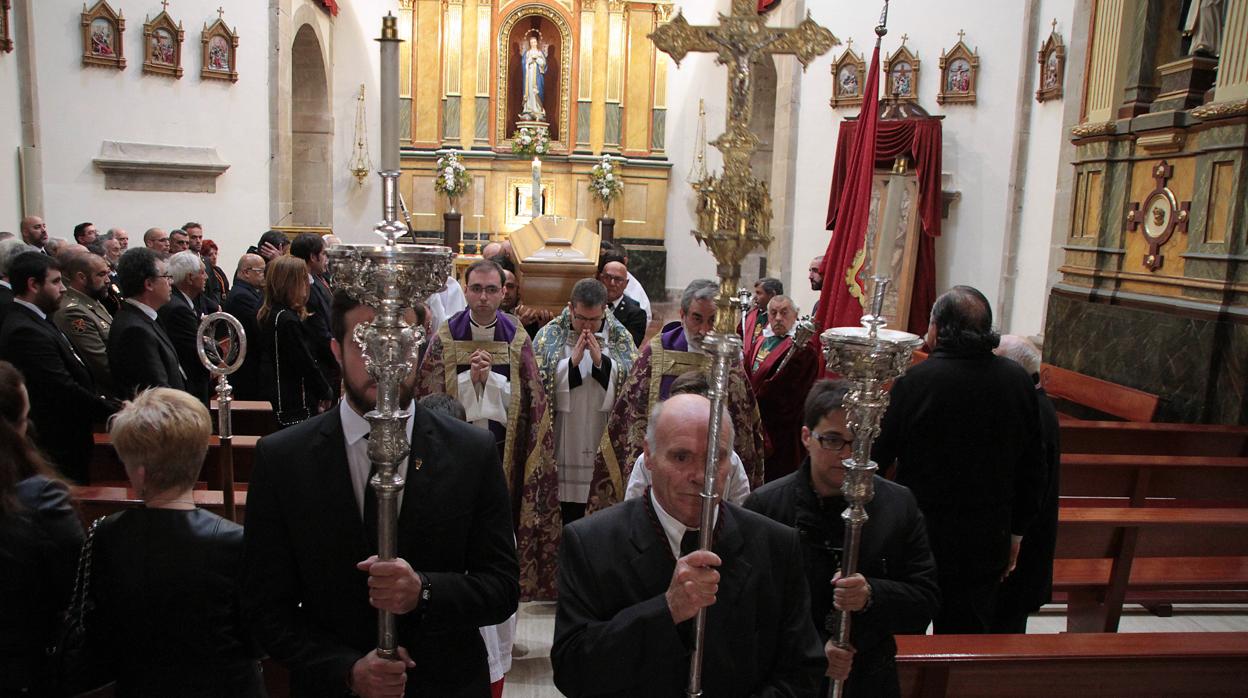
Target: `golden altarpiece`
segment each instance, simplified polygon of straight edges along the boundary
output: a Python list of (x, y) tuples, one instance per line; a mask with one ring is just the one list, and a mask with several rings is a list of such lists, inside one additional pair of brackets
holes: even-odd
[[(549, 152), (541, 156), (541, 190), (545, 214), (575, 219), (593, 228), (603, 209), (588, 193), (589, 170), (604, 153), (620, 157), (624, 184), (622, 198), (612, 204), (616, 238), (628, 243), (634, 264), (644, 273), (664, 264), (662, 245), (670, 168), (665, 151), (667, 57), (658, 53), (647, 36), (674, 14), (670, 0), (400, 0), (399, 23), (403, 42), (400, 60), (402, 163), (401, 188), (416, 236), (440, 239), (448, 201), (433, 190), (434, 165), (440, 151), (458, 150), (473, 179), (468, 193), (458, 200), (466, 252), (475, 252), (478, 237), (504, 238), (529, 223), (533, 156), (513, 153), (513, 138), (526, 110), (542, 110), (549, 130)], [(532, 82), (524, 69), (528, 51), (541, 52), (539, 109), (529, 101)]]

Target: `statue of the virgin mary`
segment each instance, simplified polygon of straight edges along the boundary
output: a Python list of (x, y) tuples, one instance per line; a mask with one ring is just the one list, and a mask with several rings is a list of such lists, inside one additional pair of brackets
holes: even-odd
[(547, 54), (549, 46), (539, 47), (540, 32), (533, 30), (526, 34), (525, 44), (521, 46), (521, 60), (523, 87), (523, 97), (520, 118), (533, 121), (546, 121), (546, 114), (543, 106), (544, 90), (544, 78), (547, 67)]

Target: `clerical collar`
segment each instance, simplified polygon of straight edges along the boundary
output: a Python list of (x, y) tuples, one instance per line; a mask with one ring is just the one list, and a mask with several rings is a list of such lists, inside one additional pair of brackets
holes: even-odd
[(469, 316), (470, 324), (474, 327), (481, 329), (491, 329), (495, 327), (497, 323), (497, 312), (491, 322), (487, 324), (480, 324), (475, 321), (472, 316), (470, 311)]

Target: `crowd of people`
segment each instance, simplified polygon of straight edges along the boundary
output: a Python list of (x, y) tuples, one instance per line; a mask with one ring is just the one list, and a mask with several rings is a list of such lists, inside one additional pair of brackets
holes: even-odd
[[(706, 696), (816, 695), (830, 678), (848, 679), (845, 696), (898, 696), (895, 634), (1025, 632), (1027, 616), (1048, 601), (1056, 517), (1056, 417), (1038, 384), (1039, 354), (1029, 341), (994, 333), (990, 305), (976, 289), (957, 286), (936, 300), (926, 341), (929, 357), (895, 382), (873, 456), (880, 465), (856, 574), (842, 576), (842, 461), (853, 454), (844, 381), (821, 379), (819, 340), (795, 336), (800, 309), (777, 278), (760, 279), (739, 327), (744, 351), (727, 373), (718, 447), (720, 503), (710, 551), (698, 544), (710, 421), (710, 358), (702, 344), (715, 322), (718, 282), (696, 279), (681, 292), (677, 319), (659, 328), (622, 247), (604, 243), (595, 276), (577, 281), (563, 308), (526, 306), (514, 251), (498, 242), (406, 317), (427, 336), (412, 373), (400, 383), (412, 452), (399, 464), (398, 556), (379, 561), (369, 420), (378, 392), (354, 333), (374, 312), (334, 285), (328, 252), (336, 239), (267, 231), (226, 275), (201, 224), (149, 229), (134, 249), (125, 230), (76, 226), (73, 243), (51, 239), (42, 220), (31, 216), (0, 247), (0, 477), (1, 695), (48, 695), (115, 680), (118, 695), (263, 696), (259, 659), (266, 655), (290, 670), (292, 696), (501, 696), (521, 600), (557, 601), (552, 657), (555, 685), (568, 696), (674, 695), (684, 690), (694, 615), (707, 608)], [(236, 398), (270, 401), (278, 431), (259, 440), (248, 487), (245, 528), (196, 507), (194, 494), (212, 431), (209, 374), (198, 358), (199, 319), (221, 309), (243, 325), (249, 351), (231, 380)], [(89, 482), (94, 433), (103, 424), (143, 507), (114, 514), (83, 530), (74, 511), (68, 484)], [(378, 608), (397, 614), (398, 658), (376, 653)], [(87, 631), (67, 669), (63, 627), (74, 617)], [(836, 645), (830, 631), (838, 613), (854, 614), (849, 647)], [(808, 274), (813, 291), (824, 282), (817, 257)]]

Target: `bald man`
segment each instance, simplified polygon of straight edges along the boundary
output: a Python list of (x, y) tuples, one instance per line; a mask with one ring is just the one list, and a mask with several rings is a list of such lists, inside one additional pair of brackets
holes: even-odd
[(32, 246), (41, 251), (45, 251), (45, 246), (48, 240), (48, 236), (47, 227), (42, 218), (35, 216), (29, 216), (22, 219), (20, 223), (20, 231), (22, 240), (27, 244)]
[(143, 240), (146, 247), (156, 252), (162, 259), (168, 256), (170, 251), (170, 236), (163, 229), (157, 228), (150, 228), (144, 234)]
[(256, 315), (262, 304), (265, 269), (265, 261), (259, 254), (247, 253), (240, 258), (235, 273), (234, 282), (222, 309), (237, 318), (244, 329), (249, 349), (240, 368), (230, 377), (236, 399), (253, 400), (265, 399), (259, 380), (259, 332)]
[[(761, 695), (813, 695), (827, 664), (810, 617), (809, 593), (802, 565), (797, 531), (731, 504), (721, 504), (710, 551), (697, 550), (711, 402), (699, 395), (676, 395), (655, 407), (647, 429), (645, 453), (653, 484), (645, 495), (618, 504), (566, 526), (560, 553), (559, 591), (552, 659), (555, 686), (567, 696), (670, 696), (683, 693), (688, 676), (693, 620), (700, 609), (707, 608), (703, 686), (705, 695), (730, 698)], [(717, 455), (720, 495), (733, 448), (731, 418), (724, 414)]]

